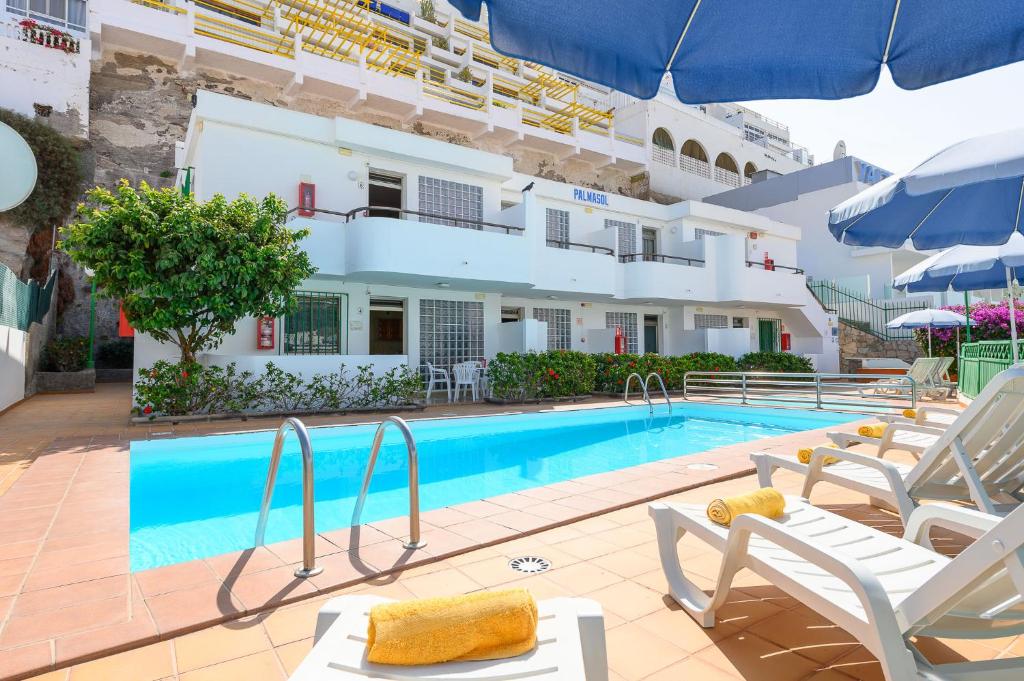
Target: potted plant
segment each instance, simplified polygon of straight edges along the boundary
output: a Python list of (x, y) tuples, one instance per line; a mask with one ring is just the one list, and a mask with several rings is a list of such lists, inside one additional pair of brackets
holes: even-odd
[(52, 339), (44, 349), (41, 359), (41, 370), (34, 373), (36, 391), (43, 393), (76, 392), (90, 392), (95, 390), (95, 369), (86, 367), (89, 353), (88, 338), (79, 336)]

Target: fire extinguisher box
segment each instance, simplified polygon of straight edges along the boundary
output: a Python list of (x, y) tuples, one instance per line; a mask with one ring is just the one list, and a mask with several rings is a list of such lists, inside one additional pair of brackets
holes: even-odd
[(276, 319), (273, 317), (266, 316), (257, 319), (257, 333), (256, 346), (258, 350), (270, 350), (275, 348), (275, 333)]
[(304, 182), (299, 183), (299, 191), (297, 212), (298, 216), (311, 217), (315, 215), (315, 184)]

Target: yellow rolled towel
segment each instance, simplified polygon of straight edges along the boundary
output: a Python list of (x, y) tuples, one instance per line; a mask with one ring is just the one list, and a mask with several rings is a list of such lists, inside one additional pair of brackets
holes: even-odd
[(917, 409), (904, 409), (902, 412), (903, 417), (910, 419), (915, 419), (917, 415)]
[[(809, 464), (814, 450), (817, 447), (806, 447), (798, 449), (797, 457), (800, 463), (805, 464)], [(831, 465), (841, 460), (832, 456), (826, 456), (824, 460), (824, 465)], [(830, 442), (819, 445), (819, 447), (838, 448), (835, 444)]]
[(720, 525), (729, 526), (738, 515), (746, 513), (761, 515), (773, 519), (781, 517), (784, 512), (785, 500), (782, 494), (775, 489), (769, 487), (741, 495), (712, 500), (707, 509), (707, 515), (709, 519)]
[(863, 437), (878, 438), (882, 437), (883, 434), (887, 425), (883, 423), (861, 426), (858, 429), (857, 434)]
[(499, 591), (480, 592), (461, 596), (410, 600), (373, 606), (370, 613), (367, 644), (367, 660), (374, 663), (400, 665), (425, 665), (457, 660), (488, 660), (516, 656), (530, 651), (536, 646), (537, 608), (534, 599), (524, 588)]

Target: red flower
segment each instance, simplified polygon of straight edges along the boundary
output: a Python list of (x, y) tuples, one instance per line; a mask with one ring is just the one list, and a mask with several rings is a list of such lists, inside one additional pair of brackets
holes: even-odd
[(629, 364), (629, 368), (630, 366), (631, 368), (636, 366), (636, 362), (635, 361), (631, 361)]
[(720, 371), (720, 368), (717, 366), (715, 366), (713, 370), (716, 372)]
[(188, 378), (188, 372), (186, 371), (182, 371), (181, 374), (182, 378)]
[(153, 410), (151, 405), (146, 405), (143, 410), (143, 413), (147, 414), (151, 414)]
[(556, 374), (554, 370), (553, 369), (549, 369), (548, 372), (549, 376), (556, 376)]
[(554, 372), (553, 377), (556, 380), (560, 379), (559, 378), (559, 374), (555, 373)]

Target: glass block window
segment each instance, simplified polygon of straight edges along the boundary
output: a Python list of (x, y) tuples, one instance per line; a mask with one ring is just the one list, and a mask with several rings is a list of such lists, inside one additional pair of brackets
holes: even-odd
[(546, 211), (546, 236), (549, 246), (565, 249), (569, 249), (569, 211), (547, 208)]
[(296, 292), (297, 306), (294, 311), (284, 317), (283, 334), (283, 354), (321, 355), (326, 354), (343, 354), (345, 350), (345, 340), (344, 331), (346, 327), (347, 295), (343, 294), (315, 292)]
[(694, 325), (696, 329), (723, 328), (728, 328), (729, 322), (727, 315), (709, 314), (694, 314)]
[(638, 353), (637, 313), (617, 312), (606, 312), (606, 328), (613, 329), (617, 327), (621, 328), (626, 339), (626, 351), (629, 353)]
[(636, 224), (620, 221), (605, 219), (605, 228), (617, 228), (618, 247), (619, 256), (637, 254), (637, 245)]
[(570, 310), (566, 309), (546, 308), (533, 308), (533, 319), (547, 323), (547, 350), (571, 350), (571, 331)]
[(724, 236), (725, 234), (720, 232), (699, 228), (695, 228), (695, 240), (703, 240), (710, 237)]
[(418, 177), (419, 211), (444, 217), (436, 218), (420, 216), (420, 221), (479, 230), (483, 227), (479, 224), (483, 219), (483, 187), (423, 176)]
[(424, 364), (430, 362), (436, 367), (448, 369), (453, 365), (460, 362), (472, 360), (478, 361), (484, 358), (484, 308), (482, 302), (427, 299), (420, 299), (420, 362)]

